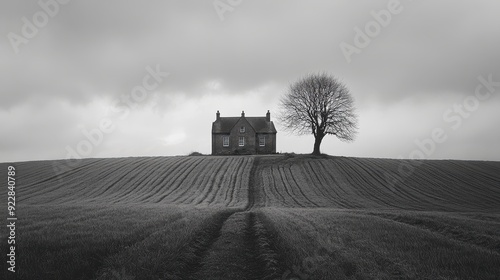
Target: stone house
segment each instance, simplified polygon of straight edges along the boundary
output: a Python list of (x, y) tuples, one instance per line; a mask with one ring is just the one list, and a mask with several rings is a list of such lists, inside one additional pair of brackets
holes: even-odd
[(269, 154), (276, 153), (276, 136), (277, 132), (273, 123), (270, 118), (270, 112), (268, 111), (265, 117), (246, 117), (243, 111), (240, 117), (221, 117), (219, 111), (217, 111), (215, 120), (212, 125), (212, 155), (245, 154)]

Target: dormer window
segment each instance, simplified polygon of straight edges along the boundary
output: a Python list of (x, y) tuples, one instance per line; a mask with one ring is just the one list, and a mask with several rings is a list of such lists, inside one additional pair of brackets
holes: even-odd
[(245, 127), (243, 126), (241, 127), (240, 128), (240, 133), (245, 133)]

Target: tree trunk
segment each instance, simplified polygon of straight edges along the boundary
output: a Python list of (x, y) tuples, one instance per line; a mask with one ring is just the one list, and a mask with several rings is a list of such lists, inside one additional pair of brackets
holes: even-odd
[(321, 154), (320, 150), (320, 146), (323, 138), (325, 136), (321, 136), (319, 135), (315, 137), (314, 148), (313, 153), (311, 154), (315, 155), (319, 155)]

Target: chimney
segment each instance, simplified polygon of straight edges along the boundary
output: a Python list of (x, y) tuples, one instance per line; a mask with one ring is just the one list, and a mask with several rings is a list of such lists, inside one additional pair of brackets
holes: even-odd
[(220, 114), (219, 110), (217, 110), (216, 117), (216, 121), (219, 121), (220, 119)]
[(268, 110), (266, 114), (266, 121), (269, 122), (270, 122), (270, 111)]
[(241, 117), (245, 117), (245, 112), (243, 111), (242, 110)]

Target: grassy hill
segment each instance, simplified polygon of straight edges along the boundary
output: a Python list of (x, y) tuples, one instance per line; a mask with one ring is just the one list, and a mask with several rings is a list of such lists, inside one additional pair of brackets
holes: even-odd
[[(74, 168), (66, 169), (64, 161), (15, 162), (16, 172), (17, 249), (16, 276), (20, 279), (382, 279), (495, 279), (500, 273), (500, 162), (434, 160), (424, 161), (280, 155), (276, 156), (214, 156), (90, 159), (81, 160)], [(0, 180), (7, 181), (7, 164), (0, 164)], [(7, 232), (5, 228), (1, 233), (2, 251), (7, 251)], [(4, 267), (4, 279), (15, 279)], [(0, 200), (7, 201), (7, 192), (1, 192)]]

